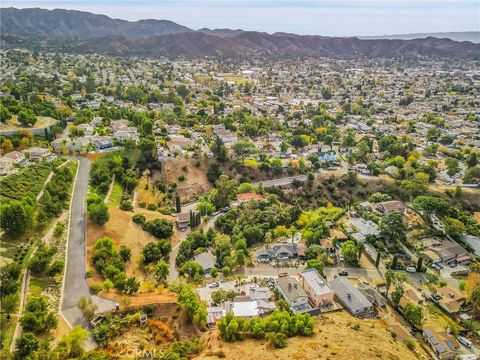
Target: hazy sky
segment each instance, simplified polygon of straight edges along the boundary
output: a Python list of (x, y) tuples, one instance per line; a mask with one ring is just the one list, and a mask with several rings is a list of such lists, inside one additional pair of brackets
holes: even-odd
[(0, 4), (4, 7), (30, 7), (74, 9), (104, 14), (111, 17), (132, 20), (151, 18), (171, 20), (194, 29), (203, 27), (254, 30), (270, 32), (282, 31), (302, 34), (335, 35), (339, 36), (395, 34), (402, 33), (462, 31), (480, 31), (480, 0), (296, 0), (179, 0), (138, 1), (130, 0), (46, 0), (41, 1), (19, 0), (12, 1), (2, 0)]

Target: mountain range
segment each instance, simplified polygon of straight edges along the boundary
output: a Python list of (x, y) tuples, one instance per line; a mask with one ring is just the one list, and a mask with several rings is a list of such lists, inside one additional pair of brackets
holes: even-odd
[(168, 20), (141, 20), (133, 22), (81, 11), (57, 9), (53, 10), (0, 8), (1, 21), (0, 28), (2, 41), (9, 45), (30, 47), (40, 50), (56, 50), (69, 52), (98, 53), (114, 55), (141, 56), (166, 56), (170, 57), (219, 56), (227, 57), (261, 55), (294, 57), (343, 56), (389, 57), (396, 56), (406, 57), (425, 56), (456, 58), (480, 59), (480, 45), (465, 41), (461, 42), (445, 38), (428, 37), (409, 40), (397, 39), (362, 39), (355, 37), (330, 37), (281, 33), (268, 34), (263, 32), (223, 29), (213, 29), (204, 28), (196, 31)]

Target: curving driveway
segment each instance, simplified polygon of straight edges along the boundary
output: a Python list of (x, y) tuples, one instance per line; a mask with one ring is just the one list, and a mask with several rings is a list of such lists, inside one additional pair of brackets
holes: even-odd
[[(86, 269), (86, 200), (88, 192), (89, 173), (91, 165), (89, 159), (78, 157), (79, 164), (77, 177), (75, 183), (73, 196), (71, 200), (68, 241), (66, 254), (65, 271), (60, 309), (64, 318), (70, 326), (80, 325), (85, 329), (90, 330), (88, 322), (83, 315), (77, 305), (78, 301), (82, 296), (87, 297), (91, 297), (98, 307), (98, 312), (110, 310), (115, 308), (115, 302), (110, 301), (91, 294), (85, 277)], [(88, 342), (87, 347), (91, 348), (96, 346), (91, 337)]]

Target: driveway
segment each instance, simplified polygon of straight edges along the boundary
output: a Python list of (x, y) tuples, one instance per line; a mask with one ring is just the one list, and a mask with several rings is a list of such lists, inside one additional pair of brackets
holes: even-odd
[[(61, 311), (64, 317), (70, 326), (80, 325), (85, 329), (90, 330), (88, 322), (84, 317), (77, 304), (80, 297), (91, 297), (98, 307), (98, 312), (110, 310), (115, 308), (115, 303), (109, 300), (103, 299), (97, 296), (92, 296), (89, 289), (85, 276), (86, 268), (86, 201), (88, 190), (88, 186), (90, 166), (89, 160), (82, 158), (78, 158), (79, 162), (78, 172), (71, 204), (70, 221), (67, 249), (63, 289), (61, 307)], [(93, 339), (88, 340), (87, 347), (94, 347)]]

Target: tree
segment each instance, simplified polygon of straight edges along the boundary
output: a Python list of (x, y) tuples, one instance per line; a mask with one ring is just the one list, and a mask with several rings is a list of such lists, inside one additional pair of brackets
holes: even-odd
[(448, 217), (444, 219), (443, 224), (444, 222), (445, 233), (456, 240), (460, 240), (464, 233), (466, 229), (465, 226), (460, 220)]
[(323, 276), (324, 276), (323, 270), (324, 270), (325, 265), (322, 261), (315, 259), (311, 259), (306, 262), (306, 269), (308, 269), (312, 268), (316, 269), (319, 274)]
[(398, 283), (394, 291), (392, 292), (391, 297), (393, 304), (394, 302), (395, 307), (398, 307), (398, 305), (404, 293), (404, 289), (402, 285)]
[(29, 332), (24, 332), (16, 341), (16, 349), (15, 353), (16, 357), (20, 359), (25, 358), (29, 358), (33, 353), (39, 349), (39, 341), (33, 333)]
[(256, 149), (254, 144), (248, 141), (244, 140), (240, 140), (233, 144), (232, 148), (236, 156), (237, 156), (241, 159), (243, 164), (245, 158), (255, 153)]
[(180, 274), (189, 276), (192, 278), (203, 275), (203, 268), (198, 262), (191, 260), (184, 263), (179, 270)]
[(480, 167), (478, 166), (474, 166), (469, 168), (465, 171), (463, 178), (464, 183), (475, 184), (479, 184), (480, 182)]
[(162, 260), (155, 265), (155, 270), (154, 270), (156, 278), (158, 282), (165, 282), (169, 274), (169, 264)]
[(1, 146), (1, 147), (4, 151), (4, 153), (7, 153), (12, 151), (13, 149), (14, 148), (11, 140), (7, 138), (5, 138), (2, 143)]
[(405, 319), (413, 326), (417, 328), (417, 329), (421, 328), (421, 326), (423, 319), (422, 309), (421, 306), (409, 303), (407, 304), (406, 304), (403, 310)]
[(19, 112), (17, 116), (17, 119), (21, 125), (28, 127), (29, 126), (33, 126), (36, 122), (37, 120), (35, 114), (29, 109), (24, 109)]
[(171, 250), (171, 245), (169, 241), (165, 240), (160, 240), (160, 241), (148, 243), (143, 249), (142, 252), (144, 260), (144, 264), (156, 263), (169, 254)]
[(2, 104), (0, 102), (0, 122), (4, 123), (11, 119), (12, 116), (8, 109)]
[(422, 195), (427, 191), (430, 178), (429, 176), (423, 172), (416, 172), (410, 180), (403, 180), (401, 183), (401, 187), (406, 191), (409, 196), (413, 197), (417, 196)]
[(28, 332), (32, 332), (36, 334), (47, 332), (51, 329), (55, 328), (57, 324), (57, 320), (55, 314), (49, 311), (47, 303), (45, 299), (40, 297), (29, 299), (26, 306), (24, 314), (20, 320), (20, 322), (24, 330)]
[(385, 280), (386, 294), (388, 298), (388, 293), (391, 286), (391, 285), (395, 279), (395, 271), (391, 269), (390, 269), (386, 271), (385, 276)]
[(473, 153), (469, 154), (466, 160), (466, 163), (469, 168), (474, 167), (478, 164), (478, 160), (477, 153), (475, 152), (471, 152)]
[(228, 160), (228, 151), (224, 143), (220, 137), (216, 136), (214, 140), (210, 145), (210, 149), (215, 157), (216, 157), (218, 161), (222, 162), (222, 163)]
[(18, 302), (18, 295), (16, 294), (10, 294), (1, 298), (0, 297), (0, 302), (1, 308), (7, 315), (7, 319), (10, 319), (10, 315), (16, 310)]
[(348, 240), (342, 245), (341, 252), (346, 262), (353, 265), (358, 265), (358, 248), (355, 242), (351, 240)]
[(459, 166), (459, 162), (457, 159), (453, 158), (448, 158), (446, 159), (445, 160), (445, 164), (447, 167), (447, 171), (448, 175), (452, 176), (456, 174), (460, 170)]
[(103, 290), (107, 292), (110, 291), (113, 287), (114, 286), (113, 282), (109, 279), (105, 279), (105, 281), (104, 281), (102, 286)]
[(377, 255), (375, 263), (375, 267), (377, 267), (378, 269), (381, 259), (380, 252), (377, 252)]
[(416, 270), (419, 274), (420, 273), (423, 271), (423, 258), (424, 257), (420, 256), (419, 255), (416, 266)]
[(235, 180), (229, 179), (229, 177), (225, 175), (221, 175), (219, 179), (215, 182), (216, 188), (216, 192), (215, 189), (212, 193), (212, 202), (218, 210), (219, 209), (228, 206), (235, 198), (237, 185)]
[(57, 351), (67, 358), (77, 358), (81, 356), (84, 352), (84, 344), (87, 339), (89, 334), (87, 330), (84, 330), (80, 325), (76, 325), (78, 326), (73, 327), (69, 334), (64, 335), (60, 340), (57, 347)]
[(393, 241), (398, 242), (405, 242), (406, 240), (407, 226), (403, 219), (403, 215), (399, 212), (392, 212), (392, 213), (385, 215), (382, 219), (379, 226), (381, 235), (384, 239)]
[(109, 211), (107, 205), (102, 201), (98, 203), (93, 203), (88, 206), (88, 212), (90, 219), (94, 222), (99, 225), (102, 225), (109, 221)]
[(94, 318), (96, 312), (98, 308), (98, 306), (93, 302), (92, 298), (83, 296), (81, 297), (80, 297), (77, 304), (87, 320), (89, 321)]
[(439, 197), (429, 196), (417, 196), (413, 202), (413, 206), (417, 209), (422, 211), (428, 219), (433, 214), (441, 217), (446, 216), (449, 212), (451, 207), (449, 202)]
[(176, 209), (176, 213), (181, 213), (181, 205), (180, 198), (177, 193), (175, 197)]
[(0, 224), (1, 228), (11, 235), (15, 236), (19, 236), (23, 234), (30, 229), (33, 223), (34, 210), (32, 206), (23, 201), (18, 201), (14, 200), (9, 202), (10, 203), (1, 206), (0, 211)]
[(165, 219), (159, 218), (156, 219), (148, 221), (144, 224), (144, 229), (151, 233), (154, 236), (160, 239), (162, 239), (170, 237), (173, 233), (173, 225), (171, 221)]
[(123, 245), (119, 247), (119, 255), (121, 259), (125, 262), (126, 262), (130, 261), (132, 253), (130, 249), (127, 247)]

